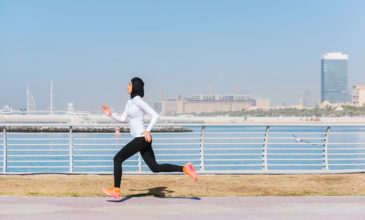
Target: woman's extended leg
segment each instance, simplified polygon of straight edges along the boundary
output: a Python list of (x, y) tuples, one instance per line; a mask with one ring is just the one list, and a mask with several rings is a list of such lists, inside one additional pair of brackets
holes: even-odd
[(121, 149), (115, 156), (113, 160), (114, 162), (114, 187), (120, 188), (121, 181), (122, 175), (122, 168), (121, 164), (127, 159), (132, 156), (136, 153), (142, 149), (143, 143), (144, 138), (135, 138)]

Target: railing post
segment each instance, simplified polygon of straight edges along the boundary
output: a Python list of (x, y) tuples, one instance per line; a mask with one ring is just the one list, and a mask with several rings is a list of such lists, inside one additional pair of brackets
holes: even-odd
[(265, 132), (264, 140), (263, 149), (263, 168), (266, 172), (268, 168), (267, 165), (267, 149), (268, 141), (268, 137), (270, 126), (267, 126)]
[(323, 157), (323, 169), (328, 170), (329, 170), (328, 163), (328, 139), (330, 128), (330, 126), (328, 126), (326, 130), (325, 136), (324, 139)]
[(69, 172), (72, 173), (73, 171), (73, 135), (72, 126), (70, 126), (69, 129)]
[(205, 130), (205, 126), (202, 126), (201, 132), (200, 147), (200, 171), (204, 172), (205, 171), (204, 160), (204, 144)]
[(139, 151), (138, 156), (138, 172), (141, 173), (142, 171), (141, 159), (141, 155)]
[(7, 171), (7, 132), (5, 127), (3, 127), (3, 173), (6, 173)]

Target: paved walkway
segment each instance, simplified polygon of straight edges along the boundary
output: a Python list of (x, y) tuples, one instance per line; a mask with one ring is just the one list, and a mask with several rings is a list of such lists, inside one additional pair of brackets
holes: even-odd
[(135, 220), (166, 219), (172, 220), (185, 219), (207, 219), (211, 220), (218, 219), (290, 219), (332, 219), (361, 219), (365, 219), (365, 197), (236, 197), (168, 198), (138, 197), (128, 197), (117, 200), (101, 197), (0, 197), (0, 219), (45, 219), (49, 220), (62, 219), (131, 219)]

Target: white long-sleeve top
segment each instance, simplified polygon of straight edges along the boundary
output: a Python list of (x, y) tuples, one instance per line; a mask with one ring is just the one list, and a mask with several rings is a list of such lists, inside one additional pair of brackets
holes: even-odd
[[(129, 119), (130, 131), (130, 133), (133, 138), (136, 137), (143, 137), (144, 135), (140, 133), (142, 133), (146, 130), (150, 132), (153, 127), (156, 123), (159, 117), (159, 116), (140, 96), (136, 96), (132, 99), (129, 99), (126, 104), (125, 110), (121, 116), (114, 113), (112, 113), (111, 118), (119, 122), (126, 122), (128, 118)], [(144, 113), (146, 113), (151, 114), (152, 118), (147, 128), (147, 129), (145, 129), (144, 122)]]

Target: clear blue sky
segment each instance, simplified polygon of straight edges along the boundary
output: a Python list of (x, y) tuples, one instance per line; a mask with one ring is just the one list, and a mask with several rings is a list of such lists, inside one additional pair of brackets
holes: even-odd
[(250, 93), (256, 97), (272, 99), (272, 105), (289, 104), (297, 104), (299, 98), (303, 96), (305, 90), (309, 90), (315, 99), (319, 99), (320, 87), (320, 63), (321, 55), (327, 52), (339, 51), (349, 55), (349, 86), (356, 84), (365, 84), (365, 1), (314, 0), (298, 1), (291, 0), (225, 1), (126, 1), (22, 0), (0, 0), (0, 108), (7, 104), (16, 109), (25, 106), (26, 85), (28, 84), (35, 98), (38, 110), (48, 109), (49, 99), (50, 79), (54, 82), (55, 95), (54, 100), (56, 109), (66, 109), (68, 102), (73, 101), (76, 109), (98, 111), (101, 104), (106, 104), (118, 109), (123, 107), (128, 97), (125, 92), (125, 86), (133, 76), (140, 76), (146, 84), (147, 101), (151, 104), (159, 98), (160, 91), (164, 92), (164, 98), (174, 98), (177, 93), (186, 96), (202, 93), (209, 93), (208, 85), (213, 83), (224, 71), (228, 73), (214, 88), (214, 93), (232, 93), (232, 88), (242, 75), (243, 79), (237, 88), (238, 93)]

